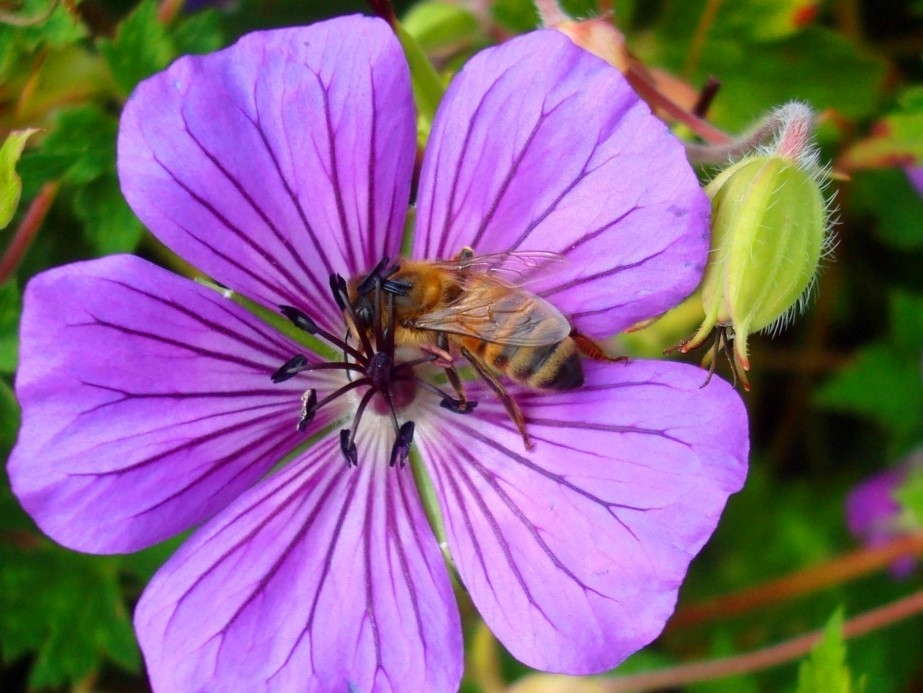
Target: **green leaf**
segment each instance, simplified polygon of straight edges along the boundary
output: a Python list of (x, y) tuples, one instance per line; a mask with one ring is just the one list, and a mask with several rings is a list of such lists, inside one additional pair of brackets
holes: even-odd
[(4, 379), (0, 378), (0, 453), (5, 459), (15, 442), (20, 420), (20, 409), (13, 390)]
[(216, 51), (225, 45), (224, 33), (221, 24), (221, 14), (214, 10), (205, 10), (186, 17), (177, 27), (172, 30), (172, 39), (177, 55), (192, 54), (201, 54)]
[(837, 610), (829, 620), (824, 630), (824, 637), (813, 649), (808, 658), (801, 663), (799, 670), (797, 693), (849, 693), (853, 690), (850, 672), (846, 665), (846, 651), (842, 633), (843, 619), (842, 610)]
[(22, 307), (22, 303), (18, 285), (14, 279), (0, 285), (0, 373), (11, 373), (15, 371), (18, 359), (18, 328)]
[(889, 306), (889, 320), (891, 328), (892, 343), (906, 358), (912, 364), (919, 365), (919, 361), (923, 348), (923, 296), (916, 295), (901, 291), (894, 291), (890, 297)]
[(871, 136), (859, 141), (843, 154), (841, 161), (843, 166), (854, 169), (894, 166), (904, 166), (918, 162), (923, 162), (923, 88), (915, 87), (904, 92), (899, 99), (899, 109), (878, 121), (873, 127)]
[(902, 169), (888, 168), (886, 169), (859, 171), (853, 176), (851, 205), (855, 213), (874, 217), (873, 228), (878, 237), (885, 243), (899, 250), (917, 250), (923, 248), (923, 200), (910, 182)]
[[(72, 44), (86, 37), (87, 33), (85, 26), (80, 22), (78, 16), (69, 12), (66, 3), (59, 1), (51, 13), (42, 21), (26, 26), (15, 26), (0, 21), (0, 46), (15, 45), (17, 49), (30, 52), (42, 46), (61, 47)], [(21, 7), (14, 12), (5, 12), (21, 19), (45, 17), (53, 0), (22, 0)]]
[(494, 18), (498, 23), (515, 32), (522, 33), (535, 29), (539, 24), (539, 18), (534, 5), (530, 0), (495, 0), (490, 6), (490, 10)]
[(128, 613), (122, 601), (118, 571), (119, 559), (114, 557), (92, 557), (70, 552), (27, 532), (17, 532), (0, 546), (0, 643), (4, 661), (9, 662), (31, 652), (36, 654), (29, 682), (33, 689), (64, 686), (84, 679), (98, 671), (104, 660), (111, 660), (123, 668), (134, 671), (139, 668), (140, 660)]
[(900, 505), (902, 509), (902, 514), (911, 529), (923, 529), (923, 467), (912, 466), (903, 482), (896, 488), (893, 494), (894, 498)]
[(109, 66), (115, 81), (124, 96), (128, 95), (141, 80), (165, 68), (176, 55), (175, 47), (162, 23), (157, 19), (157, 4), (155, 0), (143, 0), (119, 27), (114, 40), (100, 42), (100, 49)]
[(816, 399), (820, 405), (866, 417), (878, 423), (893, 434), (896, 448), (907, 447), (923, 430), (923, 383), (921, 379), (919, 355), (912, 361), (888, 344), (875, 344), (860, 351), (853, 363), (828, 382), (819, 388)]
[(59, 113), (55, 127), (45, 139), (39, 151), (30, 157), (31, 152), (23, 157), (20, 172), (23, 177), (31, 176), (42, 181), (54, 178), (62, 178), (69, 183), (77, 185), (86, 184), (105, 174), (115, 170), (115, 153), (118, 125), (116, 119), (94, 106), (80, 106)]
[(79, 189), (75, 197), (74, 210), (79, 219), (83, 222), (83, 235), (98, 255), (128, 252), (135, 250), (142, 236), (143, 226), (126, 203), (121, 193), (117, 177), (114, 173), (110, 173)]
[[(887, 68), (880, 58), (865, 52), (839, 34), (819, 26), (811, 26), (785, 39), (769, 42), (753, 42), (740, 35), (714, 36), (709, 33), (699, 53), (700, 57), (691, 78), (692, 84), (702, 84), (709, 75), (716, 77), (722, 86), (708, 115), (723, 127), (734, 130), (743, 130), (774, 106), (794, 99), (806, 101), (817, 111), (832, 109), (847, 119), (865, 118), (874, 113)], [(666, 66), (682, 73), (689, 55), (693, 26), (686, 22), (672, 24), (660, 34), (658, 43), (648, 43), (644, 58), (653, 63), (666, 62)]]
[(36, 128), (12, 131), (0, 148), (0, 229), (5, 228), (12, 219), (18, 205), (22, 189), (22, 181), (16, 170), (16, 165), (19, 160), (26, 142), (31, 135), (40, 130)]
[(458, 5), (451, 5), (444, 2), (423, 2), (413, 6), (401, 22), (406, 31), (417, 41), (421, 49), (427, 54), (447, 50), (456, 50), (461, 47), (468, 46), (481, 39), (481, 31), (476, 17), (467, 9)]
[(399, 22), (394, 29), (401, 44), (410, 67), (413, 93), (418, 116), (417, 121), (418, 140), (421, 146), (425, 146), (437, 108), (445, 91), (445, 85), (428, 58), (414, 38)]

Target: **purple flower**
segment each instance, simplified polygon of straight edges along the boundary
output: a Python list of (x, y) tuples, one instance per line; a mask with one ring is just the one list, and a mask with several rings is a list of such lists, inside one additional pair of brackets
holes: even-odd
[[(375, 397), (356, 428), (357, 466), (344, 465), (339, 431), (353, 422), (361, 387), (320, 406), (304, 432), (297, 431), (307, 387), (320, 399), (349, 383), (343, 370), (309, 370), (274, 385), (269, 376), (296, 354), (310, 367), (342, 356), (277, 328), (224, 293), (187, 280), (134, 257), (116, 256), (54, 269), (34, 278), (26, 292), (18, 389), (24, 422), (9, 468), (16, 494), (44, 531), (69, 548), (100, 553), (134, 551), (201, 524), (153, 579), (136, 609), (135, 624), (153, 684), (157, 690), (443, 691), (457, 688), (462, 670), (462, 635), (450, 577), (412, 472), (430, 476), (453, 566), (487, 624), (514, 655), (533, 668), (585, 674), (610, 668), (660, 634), (690, 561), (710, 536), (728, 496), (743, 484), (748, 443), (745, 411), (733, 388), (716, 379), (703, 389), (699, 369), (668, 362), (584, 363), (586, 385), (574, 391), (541, 393), (510, 385), (535, 447), (529, 452), (498, 397), (478, 380), (465, 383), (478, 409), (467, 415), (446, 410), (432, 390), (420, 385), (396, 404), (398, 422), (415, 421), (411, 465), (389, 467), (395, 424)], [(344, 317), (330, 293), (329, 275), (355, 276), (400, 253), (417, 142), (408, 68), (388, 26), (380, 20), (352, 16), (306, 27), (250, 34), (228, 50), (182, 60), (140, 85), (123, 112), (118, 151), (122, 189), (135, 212), (164, 244), (219, 282), (264, 307), (293, 306), (324, 330), (344, 335)], [(583, 334), (597, 339), (668, 309), (696, 287), (708, 249), (707, 203), (678, 143), (631, 91), (620, 74), (555, 32), (542, 30), (481, 53), (455, 78), (442, 103), (423, 163), (410, 257), (445, 260), (467, 245), (482, 253), (548, 251), (566, 258), (527, 287), (559, 308)]]
[(919, 194), (923, 197), (923, 166), (913, 166), (904, 168), (909, 180)]
[[(906, 516), (894, 494), (902, 486), (910, 473), (923, 471), (923, 450), (917, 450), (897, 466), (868, 478), (853, 489), (846, 501), (847, 524), (851, 533), (872, 547), (883, 545), (900, 536), (920, 529), (912, 517)], [(907, 556), (893, 562), (891, 566), (892, 575), (897, 579), (905, 578), (913, 572), (917, 562), (913, 557)]]

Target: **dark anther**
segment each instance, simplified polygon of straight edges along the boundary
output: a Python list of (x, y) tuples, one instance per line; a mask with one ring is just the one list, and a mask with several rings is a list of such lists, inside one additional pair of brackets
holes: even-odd
[(404, 280), (393, 280), (387, 279), (400, 270), (400, 265), (395, 263), (388, 266), (389, 259), (386, 255), (362, 280), (356, 290), (358, 295), (363, 296), (371, 294), (378, 288), (387, 293), (398, 295), (407, 295), (412, 287), (412, 283)]
[(347, 290), (346, 283), (342, 276), (335, 273), (330, 275), (329, 282), (334, 299), (340, 311), (346, 311), (346, 304)]
[(305, 369), (308, 364), (307, 358), (303, 355), (296, 355), (282, 365), (271, 377), (272, 382), (277, 384), (285, 381), (293, 377)]
[(283, 305), (279, 305), (280, 312), (298, 328), (312, 335), (317, 333), (318, 327), (314, 321), (301, 311), (294, 307)]
[(315, 389), (309, 389), (301, 396), (302, 406), (299, 420), (296, 427), (299, 432), (303, 432), (307, 425), (313, 420), (316, 411), (317, 399)]
[(341, 451), (347, 463), (347, 466), (358, 466), (358, 457), (357, 448), (352, 439), (351, 432), (349, 429), (344, 429), (340, 431), (340, 445)]
[(469, 400), (463, 401), (445, 396), (440, 402), (440, 406), (454, 413), (465, 414), (471, 413), (477, 405), (477, 402)]
[(395, 264), (391, 266), (387, 272), (383, 270), (391, 259), (385, 255), (380, 262), (364, 277), (357, 288), (358, 294), (362, 295), (370, 293), (375, 289), (377, 282), (385, 279), (396, 271), (399, 266)]
[(401, 468), (404, 468), (412, 444), (415, 426), (413, 421), (408, 421), (401, 425), (392, 448), (390, 455), (389, 466), (393, 467), (395, 463), (399, 463)]

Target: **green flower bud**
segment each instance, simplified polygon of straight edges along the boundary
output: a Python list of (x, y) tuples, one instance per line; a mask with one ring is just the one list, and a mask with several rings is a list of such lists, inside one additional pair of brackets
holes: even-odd
[(685, 352), (698, 346), (717, 328), (716, 350), (732, 339), (734, 343), (732, 367), (747, 389), (748, 384), (744, 374), (750, 367), (747, 351), (747, 338), (760, 330), (775, 331), (785, 325), (806, 302), (820, 262), (829, 249), (828, 212), (823, 193), (823, 171), (818, 167), (816, 150), (810, 143), (811, 112), (805, 107), (795, 103), (790, 107), (798, 117), (785, 122), (773, 146), (749, 155), (721, 172), (705, 189), (712, 201), (712, 233), (711, 254), (701, 287), (705, 319), (698, 331), (680, 350)]

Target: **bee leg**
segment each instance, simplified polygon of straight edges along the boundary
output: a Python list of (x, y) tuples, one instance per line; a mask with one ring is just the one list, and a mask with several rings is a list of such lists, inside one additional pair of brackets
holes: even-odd
[(624, 356), (612, 357), (606, 354), (601, 346), (591, 339), (572, 330), (570, 337), (574, 342), (580, 355), (584, 357), (592, 360), (612, 362), (628, 362), (628, 357)]
[(449, 357), (448, 365), (443, 366), (448, 381), (456, 394), (458, 399), (457, 410), (461, 413), (469, 413), (474, 407), (476, 403), (470, 403), (467, 398), (464, 389), (463, 383), (456, 369), (451, 362), (451, 356), (448, 350), (449, 346), (447, 338), (444, 333), (438, 333), (436, 341), (436, 348), (441, 351)]
[(535, 449), (531, 440), (526, 429), (524, 417), (521, 410), (516, 402), (509, 394), (501, 382), (492, 374), (485, 369), (480, 361), (468, 349), (462, 348), (461, 353), (471, 364), (484, 381), (491, 387), (500, 399), (510, 417), (523, 439), (524, 444), (527, 450)]

